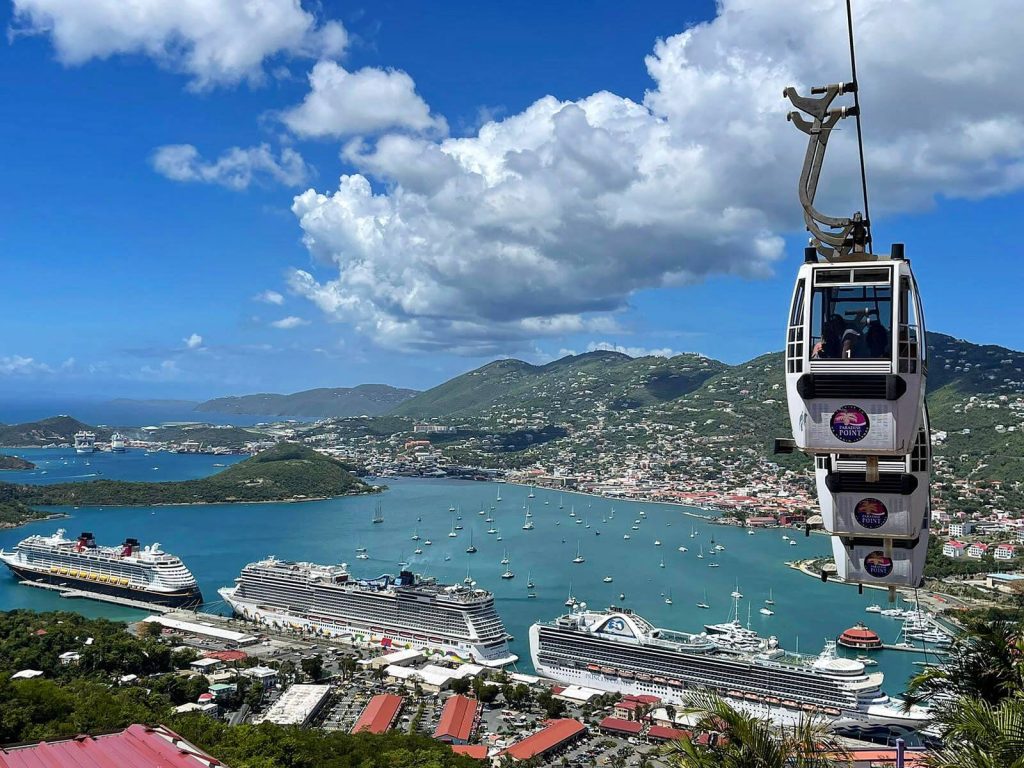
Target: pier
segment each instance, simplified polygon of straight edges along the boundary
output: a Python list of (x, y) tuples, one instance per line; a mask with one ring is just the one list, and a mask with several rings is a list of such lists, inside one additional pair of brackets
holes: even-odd
[(75, 599), (90, 599), (119, 605), (153, 613), (167, 613), (175, 609), (171, 607), (158, 605), (142, 601), (117, 596), (79, 590), (62, 586), (27, 580), (22, 580), (19, 584), (58, 592), (62, 598)]
[(948, 650), (937, 648), (929, 648), (896, 644), (883, 643), (882, 648), (886, 650), (897, 651), (912, 653), (941, 655), (943, 656), (948, 654)]

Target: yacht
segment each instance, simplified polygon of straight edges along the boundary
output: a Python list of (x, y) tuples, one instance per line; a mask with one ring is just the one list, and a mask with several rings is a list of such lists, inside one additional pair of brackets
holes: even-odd
[(582, 555), (580, 551), (580, 544), (578, 539), (576, 555), (572, 561), (575, 564), (580, 564), (586, 561)]

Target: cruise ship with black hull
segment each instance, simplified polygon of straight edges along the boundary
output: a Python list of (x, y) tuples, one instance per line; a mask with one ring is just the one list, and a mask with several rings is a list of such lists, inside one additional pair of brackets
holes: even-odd
[(434, 652), (496, 668), (517, 661), (507, 644), (511, 639), (495, 609), (493, 593), (463, 585), (446, 585), (403, 570), (397, 578), (387, 574), (373, 579), (357, 579), (350, 574), (346, 565), (327, 565), (279, 560), (272, 557), (246, 565), (234, 586), (218, 590), (237, 616), (273, 627), (286, 628), (328, 636), (350, 636), (362, 643)]
[(656, 627), (627, 609), (611, 608), (606, 611), (591, 611), (583, 607), (553, 621), (534, 624), (529, 633), (531, 655), (536, 673), (562, 682), (626, 694), (653, 694), (668, 702), (681, 703), (690, 692), (708, 689), (744, 711), (783, 724), (794, 724), (802, 715), (822, 719), (834, 730), (869, 735), (917, 730), (929, 724), (928, 711), (915, 706), (904, 712), (903, 703), (887, 696), (882, 690), (883, 676), (881, 672), (866, 673), (862, 662), (837, 657), (831, 642), (817, 658), (784, 652), (773, 639), (765, 641), (758, 651), (731, 649), (706, 634), (696, 635)]
[(0, 550), (0, 560), (24, 583), (30, 585), (44, 584), (67, 588), (87, 596), (110, 596), (167, 607), (194, 607), (202, 604), (202, 595), (194, 576), (178, 557), (162, 551), (157, 543), (143, 547), (133, 538), (128, 538), (118, 547), (98, 546), (92, 533), (84, 532), (75, 540), (65, 538), (65, 529), (60, 529), (52, 536), (33, 535), (21, 541), (11, 553)]

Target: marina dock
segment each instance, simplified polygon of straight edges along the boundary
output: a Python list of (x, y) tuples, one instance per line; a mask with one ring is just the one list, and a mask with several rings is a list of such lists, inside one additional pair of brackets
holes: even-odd
[(927, 648), (915, 646), (911, 647), (898, 644), (893, 644), (883, 643), (882, 648), (886, 650), (922, 654), (947, 655), (948, 651), (943, 649), (930, 647)]
[(35, 581), (21, 580), (19, 584), (58, 592), (62, 598), (76, 599), (90, 599), (137, 609), (153, 613), (167, 613), (175, 609), (170, 607), (157, 605), (150, 603), (116, 596), (84, 591)]

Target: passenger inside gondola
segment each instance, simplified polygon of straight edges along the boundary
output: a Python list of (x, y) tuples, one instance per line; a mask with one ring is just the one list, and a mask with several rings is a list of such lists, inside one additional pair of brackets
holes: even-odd
[(813, 293), (811, 319), (812, 359), (884, 359), (891, 356), (891, 340), (888, 325), (892, 318), (891, 288), (886, 285), (875, 286), (843, 285), (816, 288)]

